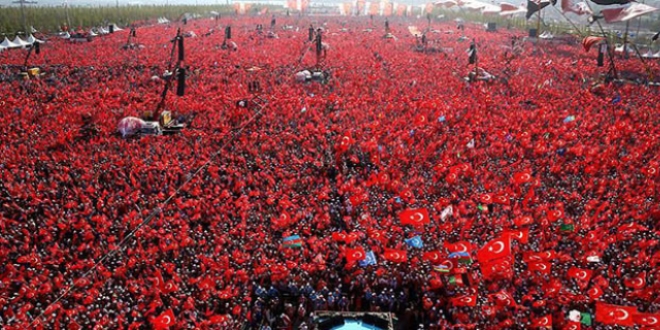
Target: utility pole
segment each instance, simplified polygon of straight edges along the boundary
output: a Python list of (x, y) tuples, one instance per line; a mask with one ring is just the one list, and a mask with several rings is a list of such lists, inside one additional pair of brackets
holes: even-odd
[(24, 33), (28, 34), (28, 30), (27, 25), (25, 13), (25, 4), (34, 4), (38, 3), (36, 1), (22, 0), (17, 0), (12, 2), (15, 4), (20, 4), (21, 12), (22, 23), (24, 31)]

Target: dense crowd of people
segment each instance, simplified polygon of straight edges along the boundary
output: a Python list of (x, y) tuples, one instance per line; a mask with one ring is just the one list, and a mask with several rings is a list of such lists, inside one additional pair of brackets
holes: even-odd
[[(383, 18), (278, 17), (272, 34), (255, 31), (256, 24), (270, 24), (270, 17), (227, 17), (137, 28), (134, 41), (144, 46), (124, 49), (129, 29), (77, 45), (52, 37), (30, 61), (43, 75), (27, 80), (19, 75), (25, 51), (2, 52), (0, 149), (0, 327), (4, 329), (195, 329), (312, 329), (317, 310), (393, 312), (401, 328), (459, 329), (606, 328), (625, 325), (655, 330), (654, 317), (660, 320), (660, 208), (659, 204), (660, 98), (656, 87), (602, 81), (606, 67), (596, 67), (596, 50), (587, 53), (576, 43), (523, 41), (524, 31), (486, 32), (482, 26), (469, 24), (460, 32), (453, 22), (433, 22), (425, 38), (438, 52), (420, 52), (407, 26), (426, 28), (426, 19), (389, 19), (392, 37), (384, 38)], [(186, 96), (167, 95), (166, 108), (189, 124), (179, 135), (123, 138), (115, 131), (121, 118), (154, 110), (161, 96), (173, 38), (178, 27), (197, 36), (185, 39)], [(317, 67), (331, 73), (327, 83), (297, 83), (294, 73), (317, 65), (307, 29), (321, 27), (327, 53)], [(620, 74), (658, 72), (658, 63), (616, 58)], [(487, 82), (465, 79), (476, 64), (495, 78)], [(222, 48), (226, 26), (231, 24), (236, 50)], [(470, 66), (466, 52), (474, 39), (477, 63)], [(247, 90), (256, 80), (261, 90)], [(252, 105), (238, 108), (240, 99)]]

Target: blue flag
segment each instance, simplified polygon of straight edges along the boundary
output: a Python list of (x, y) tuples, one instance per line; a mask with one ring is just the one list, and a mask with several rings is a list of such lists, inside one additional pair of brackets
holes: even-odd
[(406, 239), (404, 240), (407, 245), (414, 248), (423, 248), (423, 242), (420, 236), (416, 236), (409, 239)]
[(374, 251), (368, 251), (365, 255), (365, 259), (359, 261), (359, 265), (362, 267), (366, 267), (370, 265), (376, 265), (377, 263), (377, 261), (374, 253), (372, 252)]

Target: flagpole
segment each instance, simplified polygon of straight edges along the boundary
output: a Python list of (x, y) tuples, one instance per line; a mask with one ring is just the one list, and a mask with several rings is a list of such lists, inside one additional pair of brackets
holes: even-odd
[(536, 28), (537, 32), (536, 38), (537, 36), (537, 43), (540, 38), (541, 30), (540, 32), (541, 20), (541, 14), (540, 16), (541, 11), (539, 8), (539, 11), (537, 13), (537, 24)]
[[(618, 79), (618, 74), (614, 60), (614, 51), (615, 50), (611, 49), (609, 41), (605, 32), (599, 20), (595, 18), (595, 21), (604, 37), (608, 50), (608, 54), (610, 61), (610, 67), (611, 65), (610, 71), (612, 71), (614, 75), (614, 79)], [(586, 4), (589, 8), (592, 13), (593, 13), (593, 9), (591, 7), (589, 3), (589, 1), (585, 1)]]
[(626, 21), (626, 25), (625, 32), (623, 38), (623, 46), (624, 58), (628, 59), (629, 58), (627, 50), (628, 47), (627, 46), (628, 37), (629, 25), (630, 21), (628, 20)]
[(580, 36), (580, 37), (584, 38), (585, 37), (581, 31), (574, 22), (573, 22), (567, 17), (563, 11), (558, 9), (554, 6), (552, 6), (553, 8), (554, 9), (560, 13), (564, 19), (566, 19), (577, 32)]

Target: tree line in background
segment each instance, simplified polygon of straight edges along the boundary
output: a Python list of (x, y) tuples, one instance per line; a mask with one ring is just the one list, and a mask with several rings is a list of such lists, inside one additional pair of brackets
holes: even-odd
[[(143, 5), (139, 6), (126, 6), (68, 7), (68, 15), (72, 30), (79, 27), (88, 28), (114, 23), (123, 26), (136, 22), (144, 21), (164, 17), (172, 21), (176, 20), (185, 13), (205, 15), (212, 11), (218, 12), (222, 15), (233, 13), (234, 9), (230, 6), (214, 5), (203, 6), (187, 5)], [(27, 25), (43, 32), (58, 32), (63, 26), (67, 25), (67, 9), (63, 7), (48, 7), (26, 6), (25, 13)], [(21, 8), (17, 6), (0, 8), (0, 33), (12, 34), (23, 30)]]
[[(176, 21), (185, 13), (207, 16), (212, 10), (222, 15), (234, 14), (234, 6), (219, 5), (143, 5), (139, 6), (68, 7), (68, 19), (71, 29), (96, 27), (114, 23), (124, 26), (133, 23), (164, 17), (172, 21)], [(469, 22), (497, 22), (499, 29), (508, 27), (525, 30), (536, 27), (536, 18), (534, 17), (529, 20), (522, 18), (511, 18), (496, 16), (485, 16), (477, 12), (445, 10), (437, 7), (431, 15), (432, 19), (448, 20), (457, 18), (461, 18)], [(25, 6), (25, 13), (27, 25), (45, 33), (59, 32), (62, 27), (67, 25), (67, 9), (61, 6), (51, 7)], [(0, 33), (11, 35), (23, 30), (21, 8), (16, 6), (0, 8)], [(587, 27), (583, 25), (576, 25), (581, 30), (577, 31), (567, 21), (554, 23), (542, 24), (541, 30), (555, 33), (570, 32), (582, 35), (599, 34), (595, 26)], [(655, 31), (660, 29), (660, 20), (646, 21), (643, 26)], [(272, 12), (278, 11), (284, 14), (284, 9), (270, 6)], [(260, 9), (256, 6), (250, 11), (255, 13)], [(423, 29), (425, 24), (419, 22), (419, 27)], [(638, 24), (633, 23), (633, 29)]]

